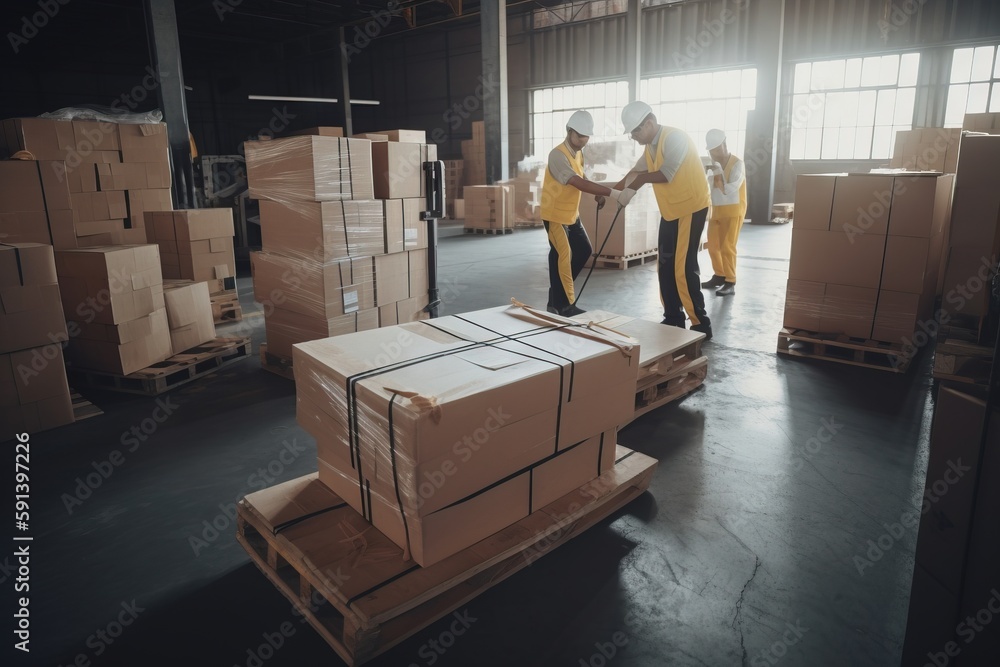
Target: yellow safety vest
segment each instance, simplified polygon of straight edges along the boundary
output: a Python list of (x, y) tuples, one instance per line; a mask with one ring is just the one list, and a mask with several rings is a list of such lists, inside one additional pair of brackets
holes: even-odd
[[(719, 205), (713, 205), (711, 219), (716, 220), (732, 218), (744, 219), (747, 208), (746, 181), (745, 175), (739, 189), (739, 202), (735, 204)], [(729, 182), (730, 175), (738, 160), (735, 155), (731, 155), (729, 160), (723, 170), (724, 172), (723, 176), (725, 184)]]
[[(561, 184), (546, 167), (543, 182), (541, 201), (541, 216), (544, 221), (565, 225), (570, 225), (575, 223), (579, 217), (579, 205), (582, 193), (574, 186)], [(577, 157), (572, 156), (563, 142), (556, 148), (566, 155), (574, 172), (584, 178), (583, 161), (583, 153), (579, 151)]]
[[(669, 182), (651, 184), (663, 220), (674, 220), (708, 207), (711, 203), (710, 191), (700, 157), (692, 140), (685, 135), (688, 145), (686, 154), (673, 179)], [(652, 174), (661, 169), (664, 161), (663, 147), (669, 135), (680, 130), (662, 125), (662, 134), (655, 150), (655, 159), (650, 153), (651, 146), (646, 146), (645, 155), (648, 172)]]

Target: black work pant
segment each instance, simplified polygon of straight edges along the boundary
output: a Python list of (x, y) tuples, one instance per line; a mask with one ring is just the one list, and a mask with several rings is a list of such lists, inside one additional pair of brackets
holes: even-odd
[(710, 326), (710, 321), (706, 314), (704, 296), (701, 290), (698, 256), (701, 237), (705, 226), (708, 209), (705, 208), (676, 220), (660, 220), (658, 240), (658, 279), (665, 324), (685, 328), (685, 312), (693, 325)]
[(580, 219), (573, 224), (565, 225), (543, 221), (547, 232), (550, 248), (548, 259), (550, 283), (548, 301), (548, 305), (561, 309), (575, 303), (575, 291), (574, 282), (594, 250)]

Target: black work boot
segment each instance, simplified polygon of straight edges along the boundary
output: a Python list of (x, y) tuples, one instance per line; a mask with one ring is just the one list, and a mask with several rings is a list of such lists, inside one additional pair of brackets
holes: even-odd
[(573, 317), (582, 314), (586, 312), (585, 310), (581, 309), (574, 304), (570, 304), (570, 305), (563, 308), (559, 311), (559, 314), (565, 317)]
[(690, 329), (693, 331), (704, 333), (706, 342), (712, 339), (713, 335), (711, 324), (707, 322), (702, 322), (696, 325), (692, 325)]
[(735, 282), (725, 282), (721, 288), (716, 291), (716, 296), (727, 296), (735, 294)]
[(701, 287), (705, 289), (714, 288), (718, 288), (722, 286), (725, 282), (725, 276), (713, 275), (713, 277), (708, 281), (701, 283)]

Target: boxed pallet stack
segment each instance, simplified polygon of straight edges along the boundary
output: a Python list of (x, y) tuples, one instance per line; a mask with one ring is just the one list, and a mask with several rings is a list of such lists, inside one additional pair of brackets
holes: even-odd
[(487, 230), (499, 233), (512, 230), (514, 225), (514, 195), (512, 186), (496, 184), (498, 185), (488, 185), (464, 186), (464, 199), (465, 227), (466, 231)]
[(29, 243), (0, 243), (0, 420), (7, 428), (2, 437), (11, 437), (13, 432), (35, 432), (74, 422), (74, 417), (61, 345), (68, 335), (57, 278), (53, 249), (48, 245)]
[[(640, 188), (629, 204), (616, 216), (618, 205), (608, 197), (604, 207), (598, 211), (595, 196), (585, 194), (580, 198), (580, 219), (590, 238), (595, 255), (600, 251), (600, 261), (621, 262), (623, 268), (627, 268), (628, 260), (656, 255), (660, 215), (652, 188)], [(605, 182), (601, 184), (612, 187), (615, 182)], [(602, 251), (601, 246), (607, 237), (607, 241)], [(590, 258), (588, 265), (595, 260)]]
[[(20, 151), (31, 160), (1, 162), (0, 201), (0, 215), (5, 240), (19, 240), (51, 243), (57, 249), (147, 242), (143, 227), (145, 210), (172, 210), (171, 181), (166, 125), (161, 123), (135, 124), (31, 118), (5, 119), (0, 137), (0, 154), (12, 155)], [(43, 195), (44, 208), (38, 209), (38, 193)]]
[(455, 206), (455, 201), (463, 198), (462, 188), (464, 181), (464, 160), (444, 160), (445, 178), (445, 188), (447, 213), (450, 218), (455, 219), (461, 219), (456, 215)]
[(165, 305), (158, 247), (152, 244), (99, 247), (56, 251), (55, 258), (63, 306), (69, 323), (70, 339), (67, 349), (67, 359), (80, 368), (126, 375), (166, 359), (172, 355), (171, 341)]
[[(436, 319), (433, 327), (419, 322), (294, 346), (298, 421), (317, 441), (320, 480), (423, 566), (431, 565), (501, 530), (613, 467), (615, 429), (633, 416), (639, 346), (633, 340), (583, 325), (569, 327), (513, 306)], [(387, 363), (378, 361), (392, 345), (401, 350)], [(572, 382), (562, 381), (568, 363), (574, 367)], [(507, 341), (492, 345), (499, 331)]]
[(962, 129), (942, 128), (915, 128), (911, 130), (897, 130), (890, 167), (914, 171), (925, 170), (947, 173), (956, 173)]
[(519, 166), (517, 174), (514, 178), (500, 182), (512, 189), (513, 215), (515, 223), (529, 226), (542, 224), (541, 207), (542, 186), (545, 169), (545, 165)]
[(936, 292), (942, 248), (950, 216), (953, 175), (928, 172), (880, 174), (800, 175), (796, 182), (795, 215), (784, 318), (784, 327), (907, 346), (922, 319), (930, 317)]
[(1000, 158), (1000, 135), (966, 135), (962, 141), (962, 154), (955, 180), (954, 197), (944, 279), (942, 308), (947, 318), (946, 324), (963, 327), (981, 335), (990, 300), (990, 277), (995, 269), (1000, 248), (1000, 191), (997, 187), (994, 166)]
[(385, 131), (383, 141), (315, 136), (247, 143), (248, 178), (253, 195), (261, 199), (262, 252), (252, 254), (255, 298), (264, 304), (269, 354), (284, 360), (291, 359), (293, 343), (377, 328), (383, 323), (409, 322), (421, 316), (419, 312), (427, 303), (427, 272), (415, 269), (421, 260), (426, 268), (427, 224), (420, 220), (424, 182), (422, 162), (436, 159), (436, 147), (412, 142), (388, 141), (389, 137), (423, 139), (409, 131)]
[(464, 185), (486, 185), (485, 146), (485, 133), (483, 121), (474, 121), (472, 125), (472, 139), (461, 141), (461, 147), (464, 164)]
[(235, 289), (234, 225), (231, 209), (211, 208), (185, 210), (146, 212), (145, 225), (149, 241), (158, 245), (164, 278), (207, 282), (210, 293), (214, 294)]

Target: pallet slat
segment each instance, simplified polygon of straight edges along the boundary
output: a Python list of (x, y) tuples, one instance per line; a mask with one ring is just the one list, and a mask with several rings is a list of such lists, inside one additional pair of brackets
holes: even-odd
[(897, 373), (904, 373), (908, 370), (913, 356), (912, 352), (903, 349), (902, 345), (862, 339), (849, 338), (841, 335), (827, 334), (786, 328), (780, 331), (778, 337), (777, 352), (784, 355), (825, 360), (856, 366), (881, 370)]
[(645, 252), (622, 256), (600, 255), (589, 259), (585, 266), (589, 267), (596, 262), (596, 268), (601, 269), (606, 269), (623, 270), (655, 261), (658, 257), (658, 253), (657, 249), (651, 249)]
[(230, 290), (210, 295), (210, 298), (213, 314), (215, 324), (222, 324), (230, 322), (234, 322), (242, 320), (242, 311), (239, 300), (238, 294), (236, 290)]
[(251, 341), (248, 337), (236, 338), (220, 337), (179, 354), (175, 355), (164, 361), (126, 376), (99, 371), (68, 367), (67, 373), (80, 383), (109, 390), (152, 396), (158, 395), (212, 373), (223, 367), (249, 357), (251, 352)]
[(464, 227), (464, 233), (469, 234), (501, 235), (504, 235), (513, 233), (513, 227), (493, 229), (477, 228)]
[[(238, 505), (237, 539), (260, 570), (302, 613), (327, 643), (350, 665), (358, 665), (387, 650), (589, 528), (645, 492), (658, 462), (643, 454), (618, 447), (616, 466), (596, 479), (485, 540), (426, 569), (404, 560), (401, 549), (369, 524), (319, 481), (316, 473), (246, 496)], [(326, 602), (318, 609), (303, 603), (303, 595), (315, 602), (314, 592)]]

